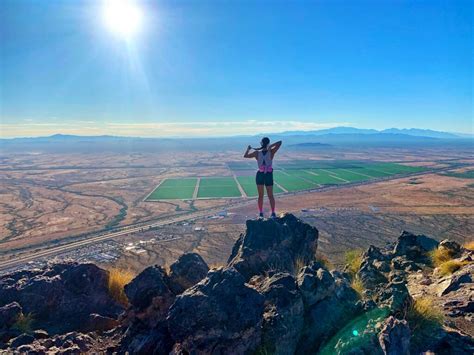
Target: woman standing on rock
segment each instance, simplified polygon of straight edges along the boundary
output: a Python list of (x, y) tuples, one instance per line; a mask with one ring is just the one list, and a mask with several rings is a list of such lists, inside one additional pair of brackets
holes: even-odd
[[(272, 162), (275, 155), (282, 143), (282, 141), (280, 141), (270, 144), (270, 140), (268, 137), (264, 137), (261, 141), (261, 148), (252, 148), (249, 144), (243, 158), (256, 158), (258, 165), (258, 170), (256, 174), (256, 182), (258, 193), (258, 198), (259, 218), (264, 218), (263, 211), (264, 187), (266, 187), (267, 195), (268, 196), (272, 212), (270, 217), (274, 218), (276, 217), (275, 210), (275, 200), (273, 194), (273, 173)], [(253, 153), (249, 151), (253, 149)]]

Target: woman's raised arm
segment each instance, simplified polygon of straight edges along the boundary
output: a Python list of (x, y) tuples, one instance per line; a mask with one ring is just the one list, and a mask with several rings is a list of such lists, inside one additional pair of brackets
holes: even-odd
[(272, 154), (272, 159), (273, 157), (277, 151), (278, 151), (282, 144), (282, 142), (281, 140), (276, 142), (272, 144), (271, 144), (269, 148)]
[(255, 151), (254, 151), (250, 153), (249, 153), (251, 149), (252, 149), (250, 145), (247, 148), (246, 152), (244, 154), (244, 158), (256, 158), (256, 156), (257, 152)]

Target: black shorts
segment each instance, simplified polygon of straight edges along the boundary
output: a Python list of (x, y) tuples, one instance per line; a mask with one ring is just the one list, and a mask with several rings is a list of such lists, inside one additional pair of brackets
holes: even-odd
[(269, 172), (263, 173), (265, 172), (258, 171), (256, 175), (256, 184), (258, 185), (273, 186), (274, 182), (273, 181), (273, 172)]

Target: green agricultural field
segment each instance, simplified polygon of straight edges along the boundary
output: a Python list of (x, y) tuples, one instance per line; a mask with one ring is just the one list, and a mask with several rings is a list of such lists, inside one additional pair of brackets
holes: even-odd
[(427, 169), (420, 167), (408, 166), (399, 164), (391, 163), (370, 163), (372, 164), (367, 164), (366, 167), (372, 170), (374, 170), (386, 173), (391, 175), (396, 174), (406, 174), (424, 171)]
[(371, 179), (372, 177), (355, 172), (348, 169), (330, 169), (332, 170), (327, 170), (332, 173), (332, 175), (336, 176), (349, 182), (357, 182)]
[(349, 168), (346, 170), (364, 175), (366, 175), (375, 178), (376, 178), (386, 177), (394, 174), (386, 172), (372, 169), (365, 167), (357, 167), (355, 168)]
[(467, 170), (469, 171), (461, 172), (448, 172), (443, 175), (459, 178), (466, 179), (474, 179), (474, 170)]
[(212, 198), (235, 197), (240, 197), (241, 193), (238, 187), (236, 182), (233, 177), (215, 177), (211, 178), (201, 178), (198, 191), (197, 198)]
[[(373, 162), (329, 160), (296, 160), (294, 161), (284, 161), (278, 164), (274, 172), (274, 178), (275, 184), (273, 189), (275, 194), (285, 192), (279, 186), (290, 192), (312, 189), (325, 185), (333, 185), (364, 181), (391, 176), (397, 174), (409, 174), (427, 170), (422, 167), (407, 166), (401, 164), (381, 162)], [(237, 177), (238, 184), (233, 177), (200, 177), (197, 198), (229, 198), (242, 196), (239, 185), (248, 197), (257, 197), (257, 188), (255, 184), (255, 175), (247, 175), (249, 170), (256, 170), (255, 161), (238, 161), (228, 163), (229, 169), (234, 170), (237, 175), (243, 175)], [(173, 199), (192, 199), (198, 178), (176, 178), (165, 180), (148, 196), (147, 200)], [(470, 178), (474, 175), (472, 170), (465, 173), (450, 173), (451, 176)]]
[(281, 171), (276, 170), (274, 173), (274, 181), (280, 185), (288, 191), (296, 191), (314, 188), (318, 186), (314, 183), (303, 179), (297, 176), (287, 174)]
[(197, 178), (179, 178), (175, 179), (167, 179), (162, 182), (147, 198), (147, 200), (174, 199), (192, 199), (194, 192), (197, 180)]
[[(239, 176), (241, 177), (237, 177), (237, 179), (239, 183), (245, 192), (249, 197), (254, 197), (258, 195), (255, 179), (255, 176)], [(274, 194), (280, 193), (283, 192), (277, 185), (273, 185), (273, 190)], [(266, 194), (266, 190), (264, 189), (264, 190)]]
[(346, 183), (342, 178), (338, 178), (337, 175), (329, 173), (328, 171), (320, 169), (312, 169), (306, 171), (315, 177), (311, 179), (316, 183), (322, 185), (332, 185)]

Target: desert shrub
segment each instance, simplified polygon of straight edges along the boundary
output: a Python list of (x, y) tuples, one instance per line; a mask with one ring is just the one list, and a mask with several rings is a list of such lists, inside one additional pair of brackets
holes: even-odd
[(32, 326), (34, 322), (34, 318), (32, 313), (25, 314), (21, 313), (14, 324), (13, 323), (12, 328), (20, 331), (24, 333), (28, 333), (32, 331)]
[(344, 257), (348, 270), (351, 274), (355, 274), (359, 271), (362, 261), (362, 251), (359, 249), (353, 249), (355, 250), (350, 250), (345, 253)]
[(454, 257), (453, 253), (449, 250), (444, 248), (439, 248), (432, 250), (429, 254), (432, 263), (435, 267), (439, 267), (442, 264), (449, 261)]
[(315, 261), (319, 262), (321, 264), (327, 269), (329, 270), (334, 269), (334, 267), (333, 263), (329, 260), (327, 256), (317, 253), (315, 257)]
[(434, 326), (438, 326), (442, 324), (444, 320), (444, 315), (440, 309), (435, 305), (433, 299), (429, 297), (421, 297), (414, 300), (410, 305), (407, 312), (406, 318), (412, 330), (432, 328)]
[(130, 282), (135, 276), (131, 271), (127, 270), (123, 270), (115, 268), (111, 268), (113, 269), (109, 269), (109, 275), (108, 286), (109, 292), (112, 298), (122, 305), (127, 306), (128, 304), (128, 300), (124, 290), (124, 286)]
[(468, 263), (467, 261), (454, 260), (450, 260), (445, 262), (438, 266), (439, 271), (440, 275), (444, 276), (449, 275), (455, 272)]
[(466, 249), (469, 250), (474, 251), (474, 240), (471, 241), (467, 242), (462, 246)]
[(360, 298), (361, 297), (362, 299), (365, 289), (365, 288), (362, 282), (359, 277), (355, 276), (354, 278), (353, 276), (351, 283), (351, 287), (356, 291)]
[(419, 350), (426, 348), (426, 340), (431, 339), (437, 328), (441, 327), (444, 321), (444, 315), (438, 306), (436, 306), (432, 298), (428, 297), (420, 297), (411, 302), (407, 310), (406, 317), (405, 317), (409, 324), (412, 333), (411, 342), (411, 349), (416, 350), (414, 353), (419, 353)]
[(222, 267), (225, 267), (226, 265), (225, 263), (221, 262), (215, 262), (208, 265), (208, 266), (210, 270), (214, 269), (218, 269)]

